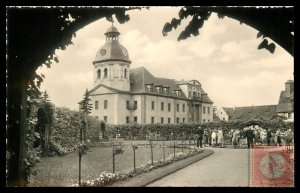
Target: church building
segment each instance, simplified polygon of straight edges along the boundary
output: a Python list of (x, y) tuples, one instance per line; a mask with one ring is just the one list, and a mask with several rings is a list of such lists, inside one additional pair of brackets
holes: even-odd
[(208, 96), (199, 81), (195, 80), (185, 81), (177, 81), (173, 79), (161, 78), (154, 76), (144, 67), (134, 68), (130, 68), (131, 62), (127, 49), (119, 43), (119, 33), (116, 27), (112, 25), (105, 33), (106, 41), (104, 45), (99, 49), (93, 62), (94, 70), (94, 87), (89, 92), (90, 99), (92, 100), (93, 108), (90, 115), (104, 121), (109, 124), (128, 124), (132, 123), (147, 124), (162, 123), (160, 124), (198, 123), (212, 122), (213, 118), (213, 103)]

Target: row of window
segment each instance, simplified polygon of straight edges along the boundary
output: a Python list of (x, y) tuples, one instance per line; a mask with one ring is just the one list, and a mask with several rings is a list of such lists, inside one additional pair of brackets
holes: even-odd
[[(106, 67), (103, 71), (104, 75), (103, 74), (104, 78), (106, 78), (108, 77), (108, 70)], [(102, 75), (101, 72), (101, 71), (99, 68), (97, 71), (97, 78), (100, 79)], [(128, 74), (128, 70), (126, 68), (124, 71), (124, 78), (127, 78)]]
[[(206, 107), (207, 109), (207, 113), (210, 114), (210, 107), (207, 107), (203, 106), (203, 114), (206, 114)], [(133, 107), (130, 105), (130, 101), (126, 101), (126, 109), (129, 109)], [(99, 101), (95, 101), (95, 110), (98, 110), (99, 108)], [(104, 109), (107, 109), (108, 107), (108, 101), (106, 100), (104, 100)], [(154, 110), (155, 110), (155, 101), (152, 101), (151, 105), (151, 109)], [(176, 111), (179, 112), (180, 110), (180, 104), (176, 104)], [(134, 101), (133, 109), (137, 109), (137, 101)], [(161, 111), (164, 111), (164, 102), (161, 102)], [(171, 109), (171, 103), (168, 103), (168, 110), (170, 113)], [(185, 112), (185, 104), (182, 104), (182, 112)]]
[[(98, 110), (99, 108), (99, 101), (95, 101), (95, 110)], [(108, 101), (106, 100), (104, 100), (104, 106), (103, 104), (105, 110), (106, 109), (108, 108)]]
[[(206, 107), (204, 105), (203, 107), (203, 114), (205, 114), (206, 112)], [(210, 107), (207, 107), (207, 115), (208, 114), (210, 114)]]
[[(158, 85), (155, 86), (156, 91), (160, 93), (169, 94), (170, 92), (170, 87), (166, 86)], [(148, 90), (148, 91), (153, 92), (154, 90), (154, 85), (152, 84), (146, 84), (146, 86)], [(182, 96), (182, 91), (180, 90), (173, 90), (174, 94), (176, 94), (178, 96)]]
[[(126, 116), (126, 123), (128, 124), (130, 123), (130, 119), (129, 116)], [(133, 123), (137, 123), (137, 116), (134, 116), (133, 119)], [(154, 124), (155, 122), (155, 117), (151, 117), (151, 123)], [(164, 117), (161, 117), (160, 122), (162, 124), (166, 123), (164, 121)], [(178, 124), (180, 123), (180, 119), (178, 116), (176, 119), (176, 123)], [(171, 118), (169, 118), (171, 117), (167, 118), (167, 123), (170, 124), (171, 122)], [(103, 119), (106, 123), (107, 121), (107, 116), (103, 116)], [(185, 118), (182, 118), (182, 123), (185, 123)], [(203, 119), (203, 123), (205, 123), (206, 121), (207, 120)], [(94, 117), (98, 119), (99, 118), (98, 116)], [(209, 122), (210, 122), (210, 119), (208, 119), (207, 122)]]
[[(155, 101), (152, 101), (151, 105), (151, 109), (154, 110), (155, 110)], [(162, 112), (163, 110), (164, 112), (164, 102), (161, 102), (160, 108)], [(176, 104), (176, 109), (178, 113), (180, 110), (180, 104)], [(169, 112), (171, 111), (171, 102), (170, 104), (169, 102), (167, 107)], [(182, 112), (185, 112), (185, 104), (182, 104)]]

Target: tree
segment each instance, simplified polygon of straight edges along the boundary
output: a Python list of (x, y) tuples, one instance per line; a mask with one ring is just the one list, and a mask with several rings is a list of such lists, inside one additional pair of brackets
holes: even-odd
[(89, 97), (89, 93), (87, 88), (83, 99), (80, 103), (80, 108), (81, 110), (84, 114), (84, 118), (83, 123), (85, 126), (83, 130), (82, 129), (80, 134), (81, 138), (81, 141), (84, 141), (85, 137), (84, 138), (85, 134), (85, 131), (88, 130), (88, 126), (87, 115), (91, 113), (92, 108), (92, 104), (90, 104), (91, 99)]
[(200, 34), (199, 29), (203, 27), (204, 23), (208, 20), (212, 12), (217, 13), (219, 18), (223, 19), (226, 16), (235, 19), (252, 27), (259, 31), (256, 38), (263, 37), (262, 43), (258, 47), (258, 49), (266, 48), (270, 53), (274, 53), (276, 47), (274, 43), (268, 43), (267, 37), (273, 40), (287, 51), (294, 57), (294, 7), (282, 8), (262, 8), (250, 7), (252, 8), (236, 7), (232, 8), (226, 7), (198, 7), (186, 6), (179, 10), (178, 14), (179, 18), (174, 18), (169, 22), (164, 25), (162, 33), (165, 37), (173, 28), (175, 30), (180, 25), (182, 21), (190, 16), (192, 17), (189, 23), (185, 28), (180, 34), (178, 38), (178, 41), (186, 39), (192, 35), (197, 36)]

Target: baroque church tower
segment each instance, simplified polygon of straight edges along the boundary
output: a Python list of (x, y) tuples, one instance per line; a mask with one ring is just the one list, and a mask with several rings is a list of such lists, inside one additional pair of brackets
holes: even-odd
[(131, 61), (130, 61), (127, 49), (119, 43), (119, 36), (120, 34), (115, 26), (112, 26), (108, 28), (105, 34), (106, 38), (106, 42), (97, 52), (95, 60), (93, 61), (94, 69), (94, 87), (100, 84), (123, 91), (130, 91), (130, 67)]

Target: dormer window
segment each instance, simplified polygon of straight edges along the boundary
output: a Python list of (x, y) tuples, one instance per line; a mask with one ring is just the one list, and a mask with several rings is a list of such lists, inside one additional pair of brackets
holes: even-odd
[(174, 90), (174, 91), (177, 96), (181, 96), (181, 90)]
[(164, 94), (165, 92), (166, 94), (169, 93), (169, 87), (163, 87)]
[(157, 93), (158, 91), (159, 93), (162, 92), (162, 87), (163, 86), (160, 85), (156, 86)]
[(153, 92), (153, 84), (146, 84), (147, 90), (151, 92)]

